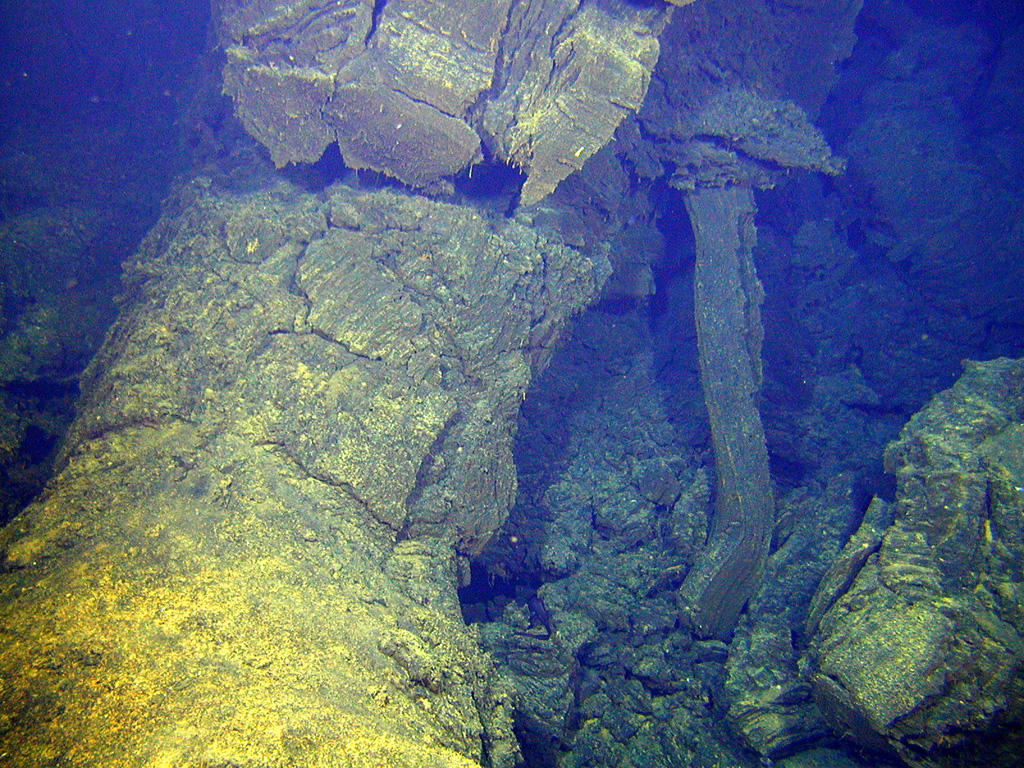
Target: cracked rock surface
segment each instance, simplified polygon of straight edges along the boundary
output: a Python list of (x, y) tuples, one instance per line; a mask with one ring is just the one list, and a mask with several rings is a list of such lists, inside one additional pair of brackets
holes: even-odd
[(1024, 641), (1022, 637), (1022, 570), (1024, 454), (1024, 362), (1003, 358), (981, 363), (968, 363), (961, 379), (914, 416), (886, 452), (886, 467), (898, 477), (894, 520), (847, 590), (824, 615), (812, 647), (815, 698), (827, 716), (862, 742), (891, 750), (910, 766), (1010, 766), (1019, 764), (1024, 694)]
[(333, 188), (316, 197), (280, 181), (255, 191), (233, 193), (200, 177), (175, 196), (129, 269), (127, 303), (94, 365), (60, 471), (47, 490), (3, 535), (0, 701), (8, 765), (188, 765), (415, 766), (513, 765), (518, 757), (506, 697), (472, 631), (462, 623), (456, 593), (461, 556), (484, 543), (506, 513), (516, 486), (510, 451), (512, 423), (522, 394), (566, 316), (596, 292), (599, 271), (586, 256), (513, 223), (487, 220), (471, 210), (398, 194)]
[(527, 204), (538, 202), (607, 143), (624, 117), (641, 106), (659, 53), (658, 34), (664, 25), (667, 6), (640, 7), (622, 0), (514, 0), (426, 3), (413, 0), (321, 2), (317, 0), (282, 5), (266, 0), (248, 3), (232, 0), (220, 6), (220, 42), (226, 52), (224, 91), (233, 98), (235, 112), (249, 133), (268, 149), (277, 166), (316, 161), (335, 140), (349, 167), (375, 169), (417, 188), (432, 188), (484, 158), (484, 151), (527, 172), (521, 200)]

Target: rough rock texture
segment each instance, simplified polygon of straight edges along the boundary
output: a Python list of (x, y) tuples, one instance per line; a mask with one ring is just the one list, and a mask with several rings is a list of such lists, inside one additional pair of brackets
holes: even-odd
[[(908, 412), (916, 411), (934, 392), (949, 386), (956, 377), (960, 360), (978, 355), (971, 349), (984, 342), (997, 355), (1016, 356), (1021, 327), (1019, 287), (1024, 280), (1024, 226), (1024, 182), (1018, 169), (1024, 95), (1019, 87), (1019, 32), (1001, 41), (999, 33), (975, 23), (945, 24), (921, 20), (906, 30), (899, 6), (878, 5), (866, 22), (896, 40), (871, 57), (869, 44), (863, 57), (874, 72), (869, 81), (852, 83), (840, 96), (845, 103), (858, 99), (862, 106), (858, 119), (849, 126), (849, 116), (835, 116), (847, 139), (839, 149), (849, 160), (850, 173), (865, 189), (856, 195), (872, 199), (869, 211), (862, 201), (850, 200), (851, 215), (867, 250), (883, 256), (869, 302), (882, 308), (858, 322), (882, 343), (866, 345), (862, 368), (887, 407), (897, 404)], [(855, 319), (864, 309), (855, 306), (848, 314)], [(920, 372), (915, 377), (903, 375), (909, 366)]]
[[(110, 256), (104, 261), (102, 233), (121, 223), (106, 212), (79, 205), (60, 204), (51, 197), (46, 203), (6, 216), (0, 224), (0, 524), (9, 521), (41, 490), (53, 469), (53, 458), (61, 436), (70, 424), (77, 392), (77, 377), (103, 340), (103, 329), (114, 317), (109, 297), (117, 282), (107, 277), (113, 270)], [(0, 174), (9, 188), (21, 191), (23, 182), (4, 159), (0, 159)]]
[(805, 167), (835, 174), (841, 167), (812, 121), (837, 77), (835, 65), (848, 55), (855, 40), (853, 24), (862, 3), (836, 0), (808, 5), (728, 0), (703, 0), (676, 13), (661, 37), (662, 51), (648, 97), (634, 122), (618, 135), (627, 146), (638, 176), (656, 178), (673, 168), (672, 185), (685, 189), (739, 183), (771, 187), (779, 167)]
[(497, 2), (429, 3), (405, 0), (376, 4), (363, 0), (328, 3), (313, 0), (284, 6), (263, 0), (255, 3), (225, 2), (220, 8), (220, 40), (227, 53), (223, 85), (247, 131), (267, 147), (277, 165), (314, 161), (336, 140), (348, 166), (373, 169), (425, 189), (483, 159), (482, 141), (498, 159), (514, 163), (528, 173), (521, 199), (528, 204), (543, 198), (607, 142), (625, 115), (640, 108), (658, 53), (657, 34), (664, 23), (665, 7), (639, 8), (621, 0), (501, 0)]
[(739, 628), (730, 646), (725, 687), (730, 698), (728, 714), (728, 722), (758, 754), (774, 759), (791, 754), (802, 746), (824, 736), (826, 729), (818, 712), (806, 704), (811, 696), (811, 686), (803, 679), (797, 666), (792, 661), (795, 655), (792, 639), (785, 617), (776, 616)]
[(232, 192), (198, 179), (167, 203), (164, 216), (129, 269), (128, 301), (93, 368), (60, 472), (40, 498), (1, 535), (0, 736), (7, 765), (124, 765), (408, 766), (513, 765), (517, 758), (504, 692), (458, 610), (459, 548), (473, 552), (501, 521), (516, 487), (509, 451), (517, 404), (564, 318), (597, 291), (596, 268), (584, 255), (507, 221), (489, 222), (471, 210), (390, 193), (332, 188), (315, 197), (279, 181), (258, 191)]
[[(794, 102), (811, 117), (815, 116), (838, 77), (837, 64), (847, 57), (855, 42), (854, 23), (863, 3), (859, 0), (827, 0), (818, 3), (781, 5), (763, 0), (744, 2), (740, 0), (702, 0), (675, 15), (662, 37), (663, 49), (672, 52), (671, 60), (661, 62), (656, 78), (659, 89), (658, 99), (645, 103), (643, 118), (657, 121), (656, 115), (662, 114), (672, 125), (676, 115), (696, 114), (708, 96), (729, 85), (745, 85), (770, 98), (785, 97)], [(669, 113), (661, 113), (665, 102), (656, 103), (664, 98), (670, 106)], [(662, 94), (659, 87), (672, 86)]]
[(646, 95), (650, 74), (658, 59), (659, 47), (656, 36), (665, 20), (656, 10), (640, 11), (616, 0), (582, 3), (575, 0), (542, 0), (517, 3), (510, 17), (510, 24), (504, 45), (505, 69), (500, 92), (485, 106), (483, 126), (498, 156), (528, 170), (528, 178), (522, 190), (522, 202), (527, 205), (543, 198), (611, 139), (615, 130), (626, 115), (639, 109)]
[[(120, 289), (120, 266), (155, 222), (170, 175), (180, 170), (183, 153), (176, 142), (185, 121), (175, 122), (175, 106), (187, 85), (188, 71), (177, 59), (180, 49), (158, 35), (121, 36), (102, 46), (87, 46), (73, 68), (66, 64), (81, 41), (108, 34), (109, 19), (76, 5), (61, 17), (73, 34), (48, 36), (47, 24), (33, 22), (30, 9), (11, 6), (0, 31), (0, 46), (9, 54), (1, 68), (27, 70), (40, 67), (52, 72), (25, 90), (0, 96), (6, 105), (0, 118), (0, 525), (5, 524), (40, 492), (51, 474), (58, 445), (74, 417), (79, 375), (94, 355), (116, 315), (113, 297)], [(157, 19), (161, 11), (146, 9), (140, 13)], [(185, 36), (191, 24), (182, 22), (178, 32)], [(5, 73), (0, 81), (12, 83)]]
[[(523, 489), (504, 532), (484, 554), (498, 585), (513, 567), (545, 581), (536, 592), (507, 597), (500, 589), (484, 607), (495, 620), (480, 625), (484, 643), (497, 660), (498, 673), (517, 689), (516, 725), (525, 753), (537, 764), (567, 768), (711, 764), (728, 754), (734, 765), (745, 765), (713, 722), (724, 713), (713, 706), (727, 646), (718, 641), (694, 642), (690, 629), (679, 626), (675, 590), (703, 541), (709, 512), (710, 479), (691, 452), (652, 373), (656, 369), (645, 314), (590, 309), (575, 322), (573, 334), (525, 405), (519, 444)], [(695, 387), (677, 393), (680, 399), (696, 398)]]
[[(1000, 113), (999, 121), (1013, 122), (1018, 105), (997, 93), (1008, 72), (989, 72), (996, 61), (1005, 68), (1015, 55), (1003, 52), (988, 30), (965, 25), (956, 31), (926, 22), (878, 65), (878, 77), (862, 96), (870, 110), (852, 132), (843, 151), (849, 154), (852, 169), (870, 182), (892, 246), (886, 257), (903, 268), (913, 289), (924, 291), (948, 313), (986, 320), (989, 324), (1017, 323), (1020, 314), (1007, 295), (1024, 275), (1019, 256), (1023, 234), (1019, 224), (1022, 211), (1019, 176), (1005, 167), (998, 145), (1017, 143), (1016, 129), (983, 123), (986, 111)], [(1011, 52), (1016, 43), (1009, 39), (1000, 47)]]
[[(713, 557), (694, 568), (706, 536), (709, 483), (705, 469), (678, 498), (682, 464), (707, 462), (701, 402), (665, 411), (666, 390), (694, 393), (696, 373), (683, 361), (694, 342), (688, 275), (671, 275), (678, 248), (688, 259), (685, 223), (659, 263), (665, 283), (652, 316), (691, 315), (649, 361), (651, 340), (627, 330), (635, 319), (625, 308), (644, 302), (637, 266), (612, 253), (613, 263), (628, 267), (610, 278), (608, 316), (590, 312), (580, 324), (578, 342), (563, 362), (566, 380), (538, 385), (538, 408), (522, 445), (521, 472), (530, 476), (507, 534), (483, 561), (492, 582), (519, 575), (524, 594), (515, 605), (496, 599), (487, 609), (495, 623), (484, 634), (502, 669), (525, 693), (516, 712), (540, 759), (565, 765), (681, 764), (730, 749), (711, 735), (713, 717), (724, 718), (727, 695), (738, 704), (728, 714), (749, 747), (774, 760), (824, 732), (824, 724), (809, 705), (809, 686), (796, 670), (796, 648), (764, 641), (780, 630), (778, 620), (743, 630), (751, 648), (737, 657), (760, 666), (760, 674), (744, 674), (739, 660), (731, 666), (728, 693), (723, 688), (727, 647), (719, 641), (694, 642), (691, 631), (671, 619), (674, 606), (696, 615), (702, 634), (727, 634), (760, 575), (772, 528), (771, 487), (759, 425), (733, 463), (756, 490), (740, 489), (752, 515), (730, 514), (721, 526), (723, 550), (735, 557)], [(667, 32), (655, 81), (639, 117), (618, 130), (618, 145), (640, 177), (658, 178), (673, 168), (672, 186), (687, 190), (741, 186), (726, 193), (750, 196), (750, 187), (771, 187), (785, 165), (834, 173), (841, 167), (808, 117), (818, 106), (834, 76), (831, 66), (850, 48), (856, 4), (836, 3), (823, 7), (718, 2), (677, 12)], [(810, 534), (820, 535), (819, 511), (807, 500), (802, 534), (784, 551), (800, 571), (758, 605), (792, 607), (794, 582), (806, 600), (838, 544), (821, 553)], [(784, 37), (796, 46), (825, 44), (812, 66), (816, 103), (798, 107), (782, 75), (800, 68), (776, 44)], [(752, 201), (743, 217), (705, 216), (703, 237), (733, 246), (740, 240), (750, 260)], [(754, 421), (755, 370), (741, 393), (749, 407), (741, 420), (724, 400), (719, 426), (741, 435)], [(666, 418), (675, 430), (699, 432), (700, 454), (676, 436), (670, 439), (648, 424)], [(758, 367), (754, 327), (735, 338), (749, 369)], [(748, 262), (741, 310), (756, 313), (756, 282)], [(647, 363), (667, 379), (654, 384), (636, 370)], [(612, 377), (605, 390), (590, 395), (596, 373)], [(841, 531), (849, 499), (827, 521)], [(689, 591), (678, 589), (689, 571), (695, 575)], [(664, 232), (674, 225), (672, 215), (662, 211)], [(633, 344), (621, 358), (606, 351)], [(688, 456), (682, 461), (659, 457), (662, 452)], [(575, 414), (568, 427), (559, 407)], [(810, 19), (821, 36), (806, 35)], [(749, 443), (761, 446), (757, 457), (748, 453)], [(796, 627), (804, 618), (785, 615)], [(715, 306), (702, 309), (713, 321)], [(532, 595), (538, 575), (545, 583)], [(623, 476), (632, 464), (632, 484)], [(596, 637), (580, 629), (594, 625)]]
[[(736, 652), (758, 664), (764, 674), (743, 674), (740, 660), (730, 664), (729, 721), (747, 745), (772, 760), (823, 734), (821, 719), (808, 705), (807, 684), (796, 671), (797, 653), (793, 646), (767, 647), (758, 639), (773, 636), (781, 614), (796, 627), (803, 620), (790, 610), (800, 596), (807, 598), (837, 545), (816, 546), (813, 536), (822, 535), (812, 501), (790, 506), (801, 514), (800, 532), (767, 563), (773, 527), (774, 493), (760, 414), (760, 319), (755, 316), (762, 298), (752, 261), (754, 200), (749, 188), (770, 189), (790, 168), (804, 168), (835, 176), (844, 168), (812, 121), (837, 77), (836, 64), (848, 55), (854, 43), (853, 25), (861, 4), (843, 1), (814, 4), (739, 3), (728, 0), (708, 0), (676, 14), (662, 37), (662, 52), (644, 108), (617, 134), (638, 176), (653, 178), (668, 176), (670, 186), (686, 191), (691, 227), (697, 237), (697, 272), (725, 274), (731, 247), (747, 251), (743, 273), (735, 278), (732, 290), (711, 302), (705, 289), (694, 304), (697, 315), (709, 319), (702, 335), (701, 374), (715, 441), (715, 464), (720, 474), (711, 539), (679, 588), (679, 602), (699, 635), (728, 637), (746, 600), (752, 597), (751, 620), (737, 629)], [(707, 194), (747, 195), (745, 230), (731, 217), (702, 212), (698, 202)], [(733, 322), (735, 338), (713, 338), (717, 316), (744, 317), (749, 321)], [(830, 536), (841, 537), (843, 522), (834, 511), (847, 510), (848, 504), (829, 505)], [(773, 576), (761, 583), (766, 567)]]
[(912, 766), (1019, 765), (1024, 704), (1024, 463), (1024, 360), (999, 359), (986, 363), (970, 363), (956, 386), (939, 395), (913, 419), (886, 452), (886, 465), (898, 478), (895, 519), (846, 592), (822, 618), (812, 651), (817, 670), (813, 677), (816, 701), (839, 729), (866, 745), (889, 747)]
[(730, 189), (698, 190), (686, 198), (695, 237), (697, 255), (694, 276), (696, 322), (702, 383), (714, 445), (717, 486), (713, 526), (707, 546), (681, 587), (678, 600), (698, 636), (727, 638), (746, 602), (758, 586), (767, 556), (774, 522), (774, 500), (763, 428), (755, 399), (761, 384), (761, 345), (763, 334), (759, 308), (764, 295), (754, 270), (752, 251), (756, 238), (753, 194), (749, 188), (735, 187)]
[[(696, 307), (702, 381), (714, 439), (718, 482), (717, 515), (707, 550), (684, 583), (679, 598), (699, 635), (725, 638), (732, 629), (745, 603), (757, 588), (770, 545), (774, 505), (763, 429), (755, 400), (761, 381), (759, 305), (763, 297), (753, 266), (755, 204), (751, 188), (772, 186), (780, 168), (801, 167), (835, 175), (842, 169), (819, 130), (812, 125), (805, 110), (792, 101), (786, 67), (778, 66), (779, 40), (795, 41), (806, 33), (797, 19), (816, 25), (832, 40), (850, 45), (854, 11), (848, 4), (815, 11), (789, 9), (776, 16), (766, 4), (745, 8), (738, 26), (754, 49), (738, 60), (728, 44), (738, 46), (724, 19), (731, 19), (729, 2), (715, 2), (708, 8), (677, 16), (664, 35), (674, 42), (657, 69), (666, 86), (649, 98), (636, 122), (660, 142), (638, 141), (640, 133), (623, 132), (639, 175), (659, 175), (672, 166), (671, 186), (690, 191), (686, 203), (697, 242)], [(840, 56), (840, 47), (819, 58), (824, 71)]]
[(808, 607), (804, 633), (809, 637), (815, 633), (823, 615), (850, 587), (869, 557), (878, 551), (886, 528), (892, 523), (891, 506), (877, 496), (872, 501), (861, 524), (833, 559), (818, 585)]

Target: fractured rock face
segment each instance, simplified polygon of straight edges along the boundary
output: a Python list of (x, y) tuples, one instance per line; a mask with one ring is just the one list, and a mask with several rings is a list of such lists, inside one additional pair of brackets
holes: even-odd
[(179, 193), (128, 269), (126, 306), (90, 371), (60, 471), (45, 494), (2, 533), (0, 688), (5, 766), (35, 766), (73, 754), (78, 763), (113, 765), (287, 764), (299, 766), (476, 765), (512, 766), (517, 755), (504, 692), (460, 614), (456, 593), (459, 552), (474, 552), (502, 521), (516, 489), (510, 437), (520, 401), (565, 318), (596, 294), (601, 270), (583, 254), (504, 219), (489, 220), (470, 209), (399, 194), (333, 187), (317, 197), (282, 182), (242, 195), (198, 179)]
[(480, 161), (485, 147), (499, 159), (522, 167), (528, 175), (521, 199), (528, 204), (540, 200), (610, 140), (621, 119), (641, 106), (659, 50), (657, 36), (665, 17), (664, 7), (639, 8), (621, 0), (601, 0), (583, 5), (577, 0), (502, 0), (498, 2), (425, 3), (414, 0), (393, 0), (377, 8), (367, 0), (349, 0), (339, 3), (305, 2), (281, 6), (268, 2), (223, 4), (220, 16), (221, 43), (227, 54), (223, 84), (245, 129), (268, 149), (276, 165), (317, 160), (329, 144), (336, 141), (349, 167), (375, 169), (417, 188), (429, 188)]
[(1024, 361), (1002, 359), (969, 365), (962, 379), (915, 416), (886, 453), (887, 465), (899, 481), (894, 520), (846, 593), (824, 614), (812, 649), (818, 672), (813, 677), (816, 701), (837, 726), (865, 744), (888, 747), (912, 765), (1018, 765), (1024, 714), (1024, 624), (1021, 619), (1021, 584), (1024, 579), (1024, 518), (1022, 511), (1024, 476), (1019, 458), (1024, 449)]
[(506, 69), (503, 86), (485, 106), (483, 127), (499, 158), (526, 169), (528, 177), (521, 194), (524, 205), (539, 201), (608, 142), (625, 115), (640, 109), (659, 53), (657, 34), (663, 22), (660, 15), (614, 2), (580, 4), (563, 0), (517, 3), (510, 17), (510, 35), (506, 42)]

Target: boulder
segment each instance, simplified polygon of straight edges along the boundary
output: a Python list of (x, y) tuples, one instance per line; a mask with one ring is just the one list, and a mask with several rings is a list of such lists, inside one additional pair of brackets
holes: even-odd
[[(968, 363), (963, 377), (918, 413), (886, 451), (886, 466), (898, 479), (893, 521), (846, 591), (823, 615), (811, 651), (815, 700), (837, 728), (864, 745), (886, 748), (913, 766), (1009, 766), (1019, 764), (1024, 718), (1024, 646), (1021, 598), (1024, 593), (1024, 504), (1024, 360), (999, 359), (984, 363)], [(872, 538), (858, 533), (856, 541)]]
[(489, 155), (522, 168), (528, 176), (521, 197), (525, 204), (538, 202), (607, 143), (623, 118), (642, 104), (659, 51), (657, 36), (665, 22), (667, 6), (639, 7), (624, 0), (505, 0), (483, 3), (471, 0), (443, 3), (394, 0), (385, 4), (359, 0), (328, 4), (312, 0), (286, 5), (232, 1), (220, 5), (220, 43), (226, 53), (224, 86), (245, 129), (268, 149), (276, 165), (315, 161), (336, 141), (348, 167), (378, 171), (419, 189), (444, 189), (450, 178)]

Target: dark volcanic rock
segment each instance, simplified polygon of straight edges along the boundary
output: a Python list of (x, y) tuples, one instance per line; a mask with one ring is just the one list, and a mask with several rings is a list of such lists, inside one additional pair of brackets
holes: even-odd
[(502, 219), (491, 221), (468, 209), (399, 194), (331, 188), (316, 197), (281, 182), (247, 195), (225, 191), (200, 178), (175, 197), (128, 270), (129, 292), (122, 314), (88, 373), (83, 399), (57, 475), (44, 495), (0, 535), (3, 556), (0, 697), (6, 765), (35, 766), (74, 753), (76, 762), (109, 765), (474, 765), (486, 755), (492, 766), (512, 766), (518, 753), (506, 708), (508, 696), (460, 616), (456, 594), (460, 554), (479, 547), (502, 521), (516, 489), (510, 437), (520, 400), (567, 316), (596, 293), (600, 271), (585, 255)]
[(1002, 360), (969, 364), (962, 379), (915, 416), (886, 453), (887, 466), (899, 480), (894, 523), (885, 531), (878, 552), (870, 556), (845, 595), (823, 616), (813, 648), (818, 671), (813, 678), (816, 700), (833, 722), (864, 744), (889, 747), (911, 765), (1008, 766), (1019, 764), (1024, 706), (1024, 648), (1020, 585), (1024, 579), (1024, 517), (1022, 510), (1024, 475), (1019, 457), (1024, 453), (1024, 361)]
[(610, 141), (621, 120), (641, 106), (659, 50), (657, 36), (665, 21), (665, 6), (640, 7), (621, 0), (581, 3), (577, 0), (514, 0), (431, 3), (403, 0), (374, 4), (365, 0), (326, 3), (310, 0), (295, 4), (226, 2), (220, 9), (220, 38), (227, 55), (223, 85), (247, 131), (268, 148), (277, 166), (317, 160), (329, 144), (336, 141), (349, 167), (375, 169), (417, 188), (430, 188), (483, 159), (484, 144), (495, 157), (525, 169), (527, 176), (521, 200), (536, 203)]

